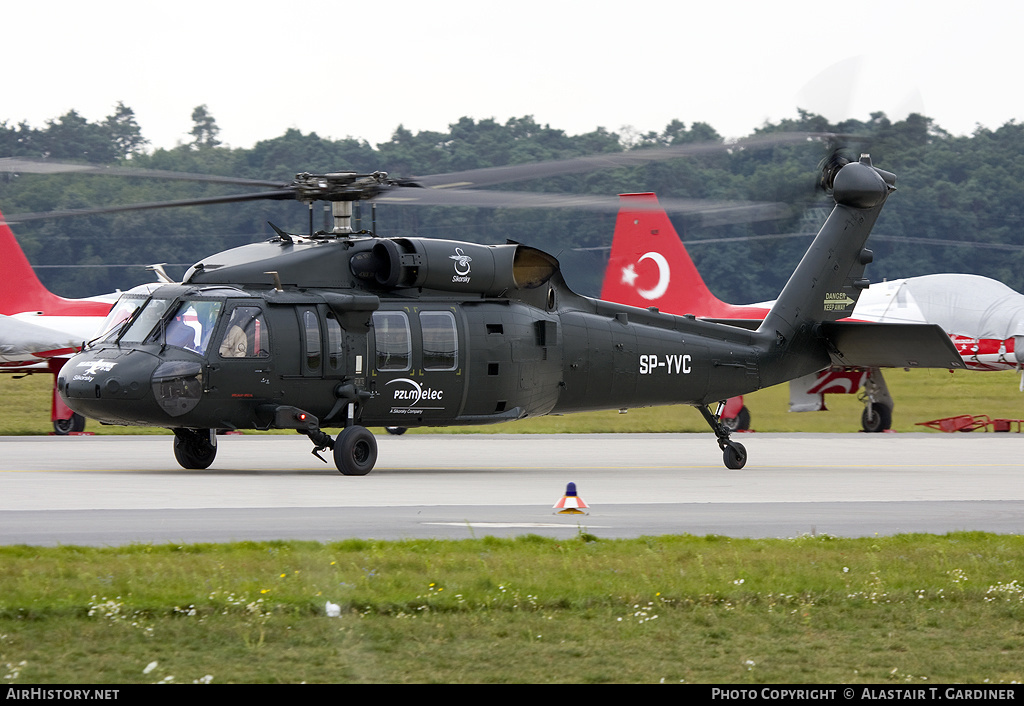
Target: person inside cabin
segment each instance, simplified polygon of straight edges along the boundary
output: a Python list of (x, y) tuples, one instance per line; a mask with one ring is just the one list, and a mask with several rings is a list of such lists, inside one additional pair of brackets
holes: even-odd
[(244, 328), (248, 319), (252, 318), (245, 313), (245, 308), (239, 307), (234, 310), (228, 325), (227, 333), (222, 342), (219, 350), (221, 357), (245, 357), (248, 350), (248, 340)]

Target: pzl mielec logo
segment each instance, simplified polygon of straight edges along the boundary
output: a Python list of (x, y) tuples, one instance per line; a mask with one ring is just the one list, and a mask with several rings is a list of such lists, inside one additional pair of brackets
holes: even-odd
[(455, 276), (454, 274), (451, 282), (468, 283), (470, 280), (471, 265), (472, 258), (464, 253), (463, 248), (457, 247), (454, 255), (448, 257), (454, 261)]
[(409, 378), (399, 378), (386, 382), (387, 386), (394, 385), (392, 400), (394, 404), (390, 413), (403, 414), (415, 413), (421, 410), (434, 410), (443, 409), (443, 406), (427, 406), (419, 404), (424, 401), (432, 401), (439, 402), (443, 400), (444, 391), (426, 387)]

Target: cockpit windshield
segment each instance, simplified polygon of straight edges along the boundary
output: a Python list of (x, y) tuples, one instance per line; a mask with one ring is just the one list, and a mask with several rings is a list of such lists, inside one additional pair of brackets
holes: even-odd
[(142, 343), (154, 330), (173, 299), (155, 298), (147, 299), (134, 320), (120, 336), (118, 340), (119, 344), (135, 344)]
[(149, 293), (139, 293), (135, 294), (123, 294), (114, 305), (100, 327), (98, 334), (94, 340), (101, 342), (113, 342), (123, 326), (145, 302), (149, 298)]
[(187, 349), (205, 355), (225, 302), (220, 299), (193, 297), (180, 298), (151, 296), (142, 292), (125, 293), (115, 304), (101, 326), (99, 335), (94, 340), (100, 343), (124, 345), (130, 346), (145, 343), (155, 343)]

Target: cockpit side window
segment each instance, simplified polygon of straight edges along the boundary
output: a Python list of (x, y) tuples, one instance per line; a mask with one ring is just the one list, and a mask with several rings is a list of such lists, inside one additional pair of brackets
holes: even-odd
[(259, 307), (245, 306), (237, 306), (232, 311), (225, 332), (219, 346), (219, 353), (221, 357), (230, 358), (260, 358), (269, 357), (269, 333), (263, 313)]
[(224, 302), (215, 300), (184, 300), (167, 322), (164, 338), (167, 344), (195, 351), (201, 355), (205, 353)]

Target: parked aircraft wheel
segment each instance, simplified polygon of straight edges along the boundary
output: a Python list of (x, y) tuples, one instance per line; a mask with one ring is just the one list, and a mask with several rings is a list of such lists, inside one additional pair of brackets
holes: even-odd
[(368, 474), (374, 467), (377, 456), (377, 444), (374, 436), (367, 428), (360, 426), (353, 426), (345, 429), (340, 433), (335, 441), (333, 450), (335, 463), (340, 473), (344, 475), (351, 475), (360, 476)]
[(870, 403), (865, 409), (862, 415), (862, 427), (865, 432), (874, 433), (882, 432), (891, 428), (892, 420), (892, 410), (890, 407), (876, 403)]
[(743, 406), (735, 417), (731, 418), (725, 418), (721, 419), (721, 425), (730, 432), (750, 430), (751, 415), (747, 407)]
[(54, 430), (57, 435), (66, 435), (72, 433), (82, 432), (85, 427), (86, 421), (84, 417), (74, 412), (71, 417), (67, 419), (57, 419), (53, 420), (53, 424)]
[(734, 442), (728, 442), (723, 448), (724, 460), (725, 466), (732, 470), (738, 470), (744, 467), (747, 459), (747, 455), (744, 445)]
[(211, 443), (209, 430), (174, 429), (175, 437), (173, 448), (176, 460), (185, 469), (206, 469), (212, 464), (216, 456), (217, 449), (215, 444)]
[(391, 426), (385, 428), (386, 432), (391, 435), (402, 435), (407, 432), (407, 427)]

